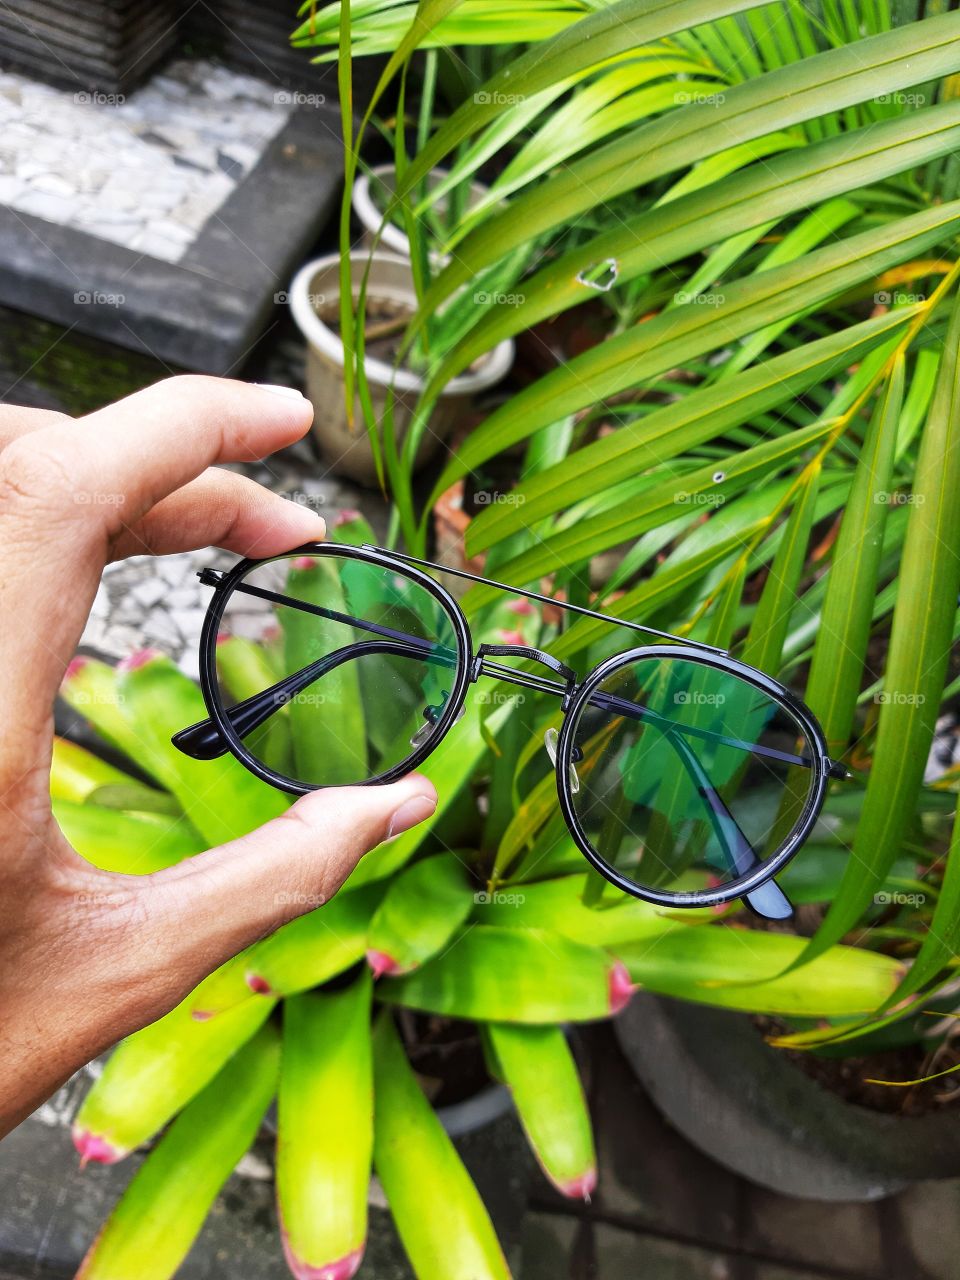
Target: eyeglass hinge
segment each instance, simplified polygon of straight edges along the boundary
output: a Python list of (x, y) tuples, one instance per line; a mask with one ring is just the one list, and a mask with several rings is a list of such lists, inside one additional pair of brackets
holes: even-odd
[(206, 586), (218, 587), (223, 581), (225, 574), (219, 571), (206, 567), (197, 572), (197, 576), (201, 583)]

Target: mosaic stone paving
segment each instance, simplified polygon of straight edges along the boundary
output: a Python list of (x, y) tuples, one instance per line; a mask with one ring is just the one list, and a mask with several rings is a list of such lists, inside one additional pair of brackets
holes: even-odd
[(171, 263), (178, 262), (200, 230), (252, 168), (293, 111), (293, 96), (256, 78), (204, 60), (180, 60), (130, 95), (63, 91), (38, 84), (15, 72), (0, 72), (0, 204), (84, 232)]

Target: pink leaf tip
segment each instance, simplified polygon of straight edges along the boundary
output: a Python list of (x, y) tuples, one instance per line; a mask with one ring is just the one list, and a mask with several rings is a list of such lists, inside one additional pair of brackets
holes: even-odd
[(527, 642), (525, 637), (521, 631), (517, 630), (502, 630), (498, 633), (498, 637), (501, 643), (507, 645), (517, 645), (524, 646)]
[(388, 975), (396, 972), (399, 968), (398, 962), (388, 954), (375, 949), (368, 949), (366, 953), (366, 960), (373, 973), (375, 980), (386, 974)]
[(532, 616), (535, 612), (535, 608), (531, 602), (521, 597), (507, 605), (507, 610), (519, 616)]
[(88, 665), (89, 659), (81, 655), (77, 655), (68, 664), (65, 671), (63, 679), (64, 684), (69, 680), (76, 676)]
[(597, 1185), (597, 1169), (591, 1165), (581, 1176), (557, 1184), (558, 1190), (565, 1196), (572, 1199), (579, 1199), (589, 1202), (591, 1196)]
[(346, 524), (362, 519), (361, 511), (354, 509), (343, 509), (337, 516), (334, 523), (334, 527), (339, 527)]
[(610, 1010), (613, 1015), (619, 1012), (629, 1003), (632, 996), (634, 987), (626, 966), (619, 960), (613, 964), (609, 974), (608, 983)]
[(219, 631), (216, 638), (216, 645), (220, 646), (232, 640), (233, 638), (232, 633), (225, 631)]
[(298, 1280), (351, 1280), (360, 1267), (364, 1252), (364, 1244), (334, 1261), (317, 1266), (306, 1262), (297, 1256), (291, 1248), (286, 1231), (282, 1231), (282, 1239), (284, 1254), (292, 1275)]
[(269, 983), (260, 975), (253, 973), (248, 973), (245, 978), (246, 984), (253, 993), (259, 995), (268, 995), (272, 993), (272, 989)]
[(306, 571), (311, 570), (316, 567), (317, 561), (315, 557), (305, 555), (296, 557), (292, 560), (292, 568), (299, 571)]
[(214, 1016), (212, 1011), (199, 1008), (196, 1008), (191, 1011), (191, 1017), (193, 1021), (204, 1022), (209, 1020)]
[(91, 1162), (105, 1164), (111, 1164), (121, 1160), (126, 1153), (121, 1149), (117, 1148), (98, 1135), (93, 1134), (88, 1130), (74, 1126), (72, 1133), (72, 1139), (75, 1147), (81, 1158), (81, 1169)]
[(152, 661), (163, 656), (159, 650), (148, 648), (143, 648), (123, 659), (117, 664), (117, 670), (125, 672), (131, 672), (140, 668)]

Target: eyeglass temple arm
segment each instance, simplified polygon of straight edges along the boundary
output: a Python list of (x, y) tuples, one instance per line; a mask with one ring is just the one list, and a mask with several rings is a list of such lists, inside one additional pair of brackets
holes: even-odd
[[(417, 650), (419, 655), (430, 653), (432, 661), (439, 661), (442, 654), (449, 658), (451, 667), (459, 660), (456, 651), (432, 644), (425, 639), (327, 608), (247, 584), (240, 584), (234, 589), (272, 603), (284, 605), (387, 638)], [(593, 693), (590, 699), (591, 703), (633, 719), (647, 719), (653, 716), (679, 732), (790, 764), (811, 767), (812, 760), (759, 744), (751, 744), (694, 726), (679, 724), (626, 700), (602, 693)], [(257, 704), (261, 698), (267, 707), (267, 716), (284, 704), (275, 700), (275, 692), (279, 686), (297, 678), (304, 673), (299, 671), (231, 709), (227, 714), (231, 717), (242, 706)], [(183, 735), (209, 726), (219, 739), (220, 735), (213, 720), (205, 720), (178, 733), (172, 740), (184, 751)], [(848, 776), (844, 766), (831, 761), (829, 765), (830, 776), (844, 778)], [(544, 681), (541, 687), (543, 692), (555, 692), (561, 696), (567, 691), (564, 686)], [(512, 679), (506, 667), (497, 676), (508, 681)], [(221, 755), (227, 750), (225, 742), (214, 754)], [(320, 675), (308, 677), (301, 689)], [(196, 758), (215, 758), (215, 756), (202, 756)]]
[[(345, 662), (373, 654), (410, 657), (447, 666), (456, 666), (456, 655), (449, 657), (442, 653), (425, 652), (421, 647), (396, 641), (375, 640), (350, 644), (321, 658), (262, 691), (232, 706), (225, 714), (240, 738), (245, 738), (307, 687)], [(222, 757), (228, 750), (226, 741), (213, 718), (207, 718), (180, 731), (172, 737), (172, 743), (185, 754), (195, 759), (210, 760)]]
[[(732, 861), (732, 869), (738, 877), (756, 869), (763, 861), (751, 844), (721, 795), (712, 784), (703, 766), (688, 744), (674, 731), (666, 730), (664, 735), (677, 753), (701, 796), (718, 839)], [(766, 919), (786, 919), (792, 917), (794, 909), (788, 898), (772, 878), (744, 896), (744, 900), (755, 913)]]

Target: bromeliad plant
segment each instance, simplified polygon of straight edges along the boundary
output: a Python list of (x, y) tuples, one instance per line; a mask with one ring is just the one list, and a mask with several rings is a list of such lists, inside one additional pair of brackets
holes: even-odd
[[(155, 1143), (91, 1250), (80, 1273), (88, 1280), (171, 1277), (186, 1254), (215, 1195), (254, 1136), (274, 1094), (277, 1098), (277, 1199), (284, 1249), (294, 1275), (352, 1276), (363, 1257), (371, 1163), (383, 1185), (403, 1243), (420, 1280), (500, 1279), (509, 1273), (485, 1207), (412, 1071), (393, 1016), (402, 1010), (471, 1022), (476, 1025), (491, 1072), (509, 1085), (525, 1132), (547, 1177), (567, 1196), (588, 1196), (597, 1179), (590, 1122), (565, 1026), (615, 1015), (636, 985), (672, 995), (793, 1018), (856, 1018), (889, 998), (901, 976), (900, 963), (886, 956), (836, 945), (804, 971), (790, 970), (805, 945), (789, 934), (748, 932), (713, 911), (668, 912), (618, 894), (599, 897), (571, 840), (557, 831), (554, 796), (542, 778), (518, 801), (514, 780), (530, 770), (529, 723), (546, 720), (549, 711), (487, 693), (425, 765), (442, 798), (432, 821), (369, 854), (337, 897), (301, 916), (213, 973), (172, 1013), (119, 1045), (76, 1116), (75, 1142), (84, 1161), (114, 1162), (145, 1144)], [(170, 744), (171, 732), (205, 715), (198, 689), (164, 657), (143, 653), (115, 670), (81, 659), (68, 673), (63, 695), (109, 742), (151, 775), (149, 787), (68, 742), (57, 743), (53, 781), (56, 815), (74, 846), (104, 868), (136, 874), (166, 866), (274, 816), (287, 799), (245, 772), (234, 759), (191, 761)], [(276, 679), (279, 642), (225, 636), (217, 650), (221, 679), (238, 701)], [(316, 749), (293, 703), (256, 732), (273, 735), (257, 747), (275, 760)], [(781, 881), (797, 902), (829, 896), (837, 879), (828, 865), (818, 879), (800, 866)], [(549, 623), (502, 608), (488, 616), (488, 636), (520, 623), (534, 639)], [(340, 527), (343, 540), (365, 541), (370, 530), (356, 520)], [(423, 1204), (443, 1202), (444, 1214), (424, 1214)]]

